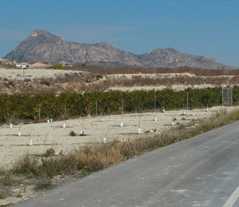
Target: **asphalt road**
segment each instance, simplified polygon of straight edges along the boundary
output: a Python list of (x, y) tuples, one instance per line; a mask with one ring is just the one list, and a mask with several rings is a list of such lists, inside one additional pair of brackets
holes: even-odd
[(130, 160), (119, 165), (92, 175), (73, 183), (65, 185), (48, 193), (44, 196), (17, 205), (17, 207), (197, 207), (201, 206), (206, 207), (228, 207), (239, 206), (239, 125), (239, 121), (230, 125), (217, 129), (196, 137), (146, 154), (137, 158)]

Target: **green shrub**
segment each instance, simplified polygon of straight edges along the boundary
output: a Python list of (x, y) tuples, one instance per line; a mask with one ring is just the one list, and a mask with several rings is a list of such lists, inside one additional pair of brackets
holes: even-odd
[(52, 66), (53, 69), (62, 70), (66, 69), (64, 68), (66, 67), (62, 64), (56, 64)]

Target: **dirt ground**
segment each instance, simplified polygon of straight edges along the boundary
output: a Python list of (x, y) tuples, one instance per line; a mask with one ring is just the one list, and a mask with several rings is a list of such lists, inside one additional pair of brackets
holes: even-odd
[(171, 87), (165, 85), (153, 86), (129, 86), (131, 87), (123, 86), (116, 86), (110, 87), (109, 86), (108, 91), (131, 91), (129, 92), (141, 90), (147, 91), (156, 90), (160, 91), (166, 89), (172, 89), (174, 91), (183, 91), (188, 88), (197, 89), (214, 88), (215, 88), (215, 85), (210, 84), (194, 85), (176, 84), (174, 84), (170, 86)]
[(8, 69), (0, 68), (0, 76), (3, 80), (5, 78), (11, 80), (22, 79), (24, 75), (24, 78), (32, 79), (51, 78), (56, 79), (54, 78), (65, 76), (66, 74), (70, 74), (79, 73), (82, 71), (61, 70), (47, 69), (25, 69), (24, 71), (21, 69)]
[[(181, 124), (185, 124), (209, 117), (221, 110), (222, 110), (222, 107), (215, 107), (207, 109), (199, 109), (187, 111), (183, 110), (150, 113), (130, 114), (92, 117), (88, 117), (63, 121), (56, 121), (56, 122), (20, 125), (11, 126), (9, 125), (4, 125), (0, 127), (0, 167), (7, 168), (11, 166), (21, 157), (27, 154), (40, 154), (45, 153), (47, 149), (51, 148), (55, 149), (56, 153), (62, 152), (65, 153), (69, 152), (82, 146), (97, 143), (108, 142), (116, 139), (120, 140), (129, 139), (133, 139), (142, 136), (160, 133), (169, 128)], [(76, 136), (71, 136), (70, 133), (72, 131), (76, 132)], [(83, 130), (85, 136), (80, 136)], [(231, 110), (233, 108), (227, 108), (227, 110)]]

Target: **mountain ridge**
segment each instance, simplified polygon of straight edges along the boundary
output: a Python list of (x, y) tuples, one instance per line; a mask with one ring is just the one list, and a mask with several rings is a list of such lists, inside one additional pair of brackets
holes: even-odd
[(44, 30), (34, 30), (31, 35), (24, 40), (13, 50), (4, 57), (9, 60), (14, 60), (18, 62), (47, 62), (51, 64), (61, 63), (76, 64), (87, 64), (110, 63), (118, 65), (133, 66), (147, 68), (147, 67), (154, 68), (159, 68), (164, 67), (168, 68), (185, 67), (203, 68), (212, 69), (222, 69), (231, 68), (231, 66), (227, 66), (207, 57), (188, 54), (180, 52), (173, 48), (157, 48), (148, 53), (142, 54), (136, 54), (113, 47), (111, 44), (103, 42), (95, 43), (81, 43), (69, 41), (66, 41), (61, 37)]

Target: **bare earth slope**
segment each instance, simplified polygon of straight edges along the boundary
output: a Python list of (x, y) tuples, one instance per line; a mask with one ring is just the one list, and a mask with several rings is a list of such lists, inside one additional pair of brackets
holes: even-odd
[(106, 43), (86, 44), (65, 41), (60, 37), (46, 31), (36, 30), (31, 35), (18, 45), (16, 49), (7, 54), (5, 58), (10, 60), (14, 60), (20, 62), (37, 62), (60, 63), (62, 62), (72, 64), (96, 64), (94, 65), (105, 63), (114, 65), (129, 66), (161, 68), (162, 67), (172, 68), (186, 66), (190, 67), (214, 69), (222, 69), (230, 67), (219, 63), (213, 60), (202, 56), (198, 56), (182, 53), (174, 49), (169, 48), (163, 49), (158, 49), (146, 54), (138, 55), (115, 48)]
[(190, 71), (185, 71), (170, 69), (166, 69), (163, 71), (157, 70), (157, 73), (151, 70), (151, 74), (149, 69), (144, 69), (143, 73), (133, 71), (128, 73), (113, 73), (89, 72), (86, 70), (74, 69), (70, 68), (65, 70), (45, 69), (28, 69), (24, 71), (17, 69), (0, 68), (0, 94), (28, 93), (49, 92), (54, 92), (58, 94), (63, 92), (72, 91), (70, 92), (97, 91), (102, 91), (117, 90), (124, 91), (147, 90), (162, 90), (166, 88), (178, 91), (184, 90), (188, 88), (215, 88), (230, 84), (232, 86), (239, 86), (239, 73), (235, 70), (217, 71), (215, 70), (205, 71), (198, 69)]

